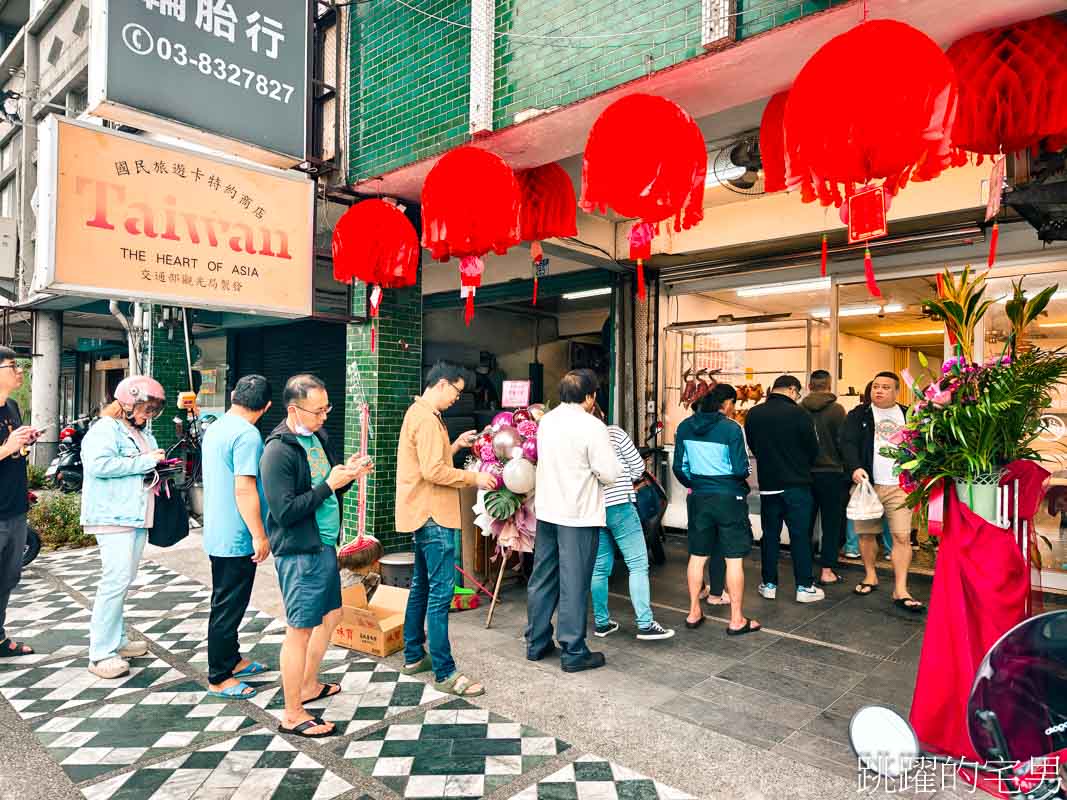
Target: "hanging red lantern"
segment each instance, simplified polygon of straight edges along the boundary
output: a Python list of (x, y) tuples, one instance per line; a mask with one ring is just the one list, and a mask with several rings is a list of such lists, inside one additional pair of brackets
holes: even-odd
[(531, 242), (531, 259), (533, 267), (533, 289), (532, 304), (536, 306), (539, 280), (538, 269), (544, 255), (539, 241), (546, 238), (572, 237), (577, 234), (576, 218), (577, 207), (574, 189), (570, 177), (564, 169), (554, 162), (516, 173), (521, 192), (520, 233), (522, 241)]
[[(335, 280), (344, 283), (352, 283), (355, 279), (368, 285), (371, 319), (378, 317), (382, 289), (393, 289), (413, 286), (417, 281), (420, 249), (417, 233), (411, 222), (399, 208), (384, 200), (373, 199), (360, 202), (348, 209), (336, 223), (332, 236), (333, 270)], [(372, 320), (371, 334), (371, 351), (375, 350), (376, 331)]]
[(768, 103), (761, 118), (759, 141), (760, 157), (763, 165), (765, 191), (771, 193), (785, 190), (787, 186), (787, 172), (784, 121), (785, 110), (789, 92), (782, 92), (773, 96)]
[(510, 167), (496, 155), (480, 148), (464, 146), (447, 153), (438, 160), (425, 179), (422, 194), (423, 245), (435, 260), (444, 262), (453, 257), (460, 258), (461, 287), (466, 297), (465, 321), (468, 326), (474, 314), (474, 293), (480, 287), (484, 264), (481, 257), (491, 251), (501, 255), (520, 241), (519, 220), (520, 192), (518, 183)]
[(911, 179), (930, 180), (951, 164), (951, 132), (957, 105), (956, 81), (953, 67), (933, 39), (909, 25), (891, 20), (876, 20), (863, 23), (825, 43), (805, 64), (790, 90), (784, 117), (784, 135), (790, 187), (799, 185), (803, 201), (839, 206), (858, 188), (882, 179), (887, 195), (893, 196)]
[(581, 206), (586, 211), (612, 209), (622, 216), (638, 219), (631, 231), (630, 257), (637, 261), (638, 296), (645, 298), (643, 261), (650, 256), (652, 239), (660, 222), (673, 218), (675, 232), (690, 228), (703, 218), (703, 198), (707, 167), (707, 153), (703, 135), (689, 114), (676, 104), (664, 98), (645, 94), (633, 94), (616, 101), (602, 112), (590, 132), (584, 155)]

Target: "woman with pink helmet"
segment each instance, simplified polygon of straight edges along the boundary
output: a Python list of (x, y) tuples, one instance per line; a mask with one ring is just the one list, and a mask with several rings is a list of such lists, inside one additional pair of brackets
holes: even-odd
[(166, 457), (145, 425), (164, 408), (164, 389), (156, 380), (146, 376), (130, 376), (120, 382), (115, 391), (115, 400), (104, 409), (83, 440), (82, 451), (84, 470), (81, 522), (86, 532), (97, 536), (102, 564), (102, 576), (94, 598), (90, 634), (89, 671), (108, 680), (127, 674), (130, 668), (127, 658), (146, 655), (148, 645), (143, 641), (130, 642), (126, 637), (123, 615), (123, 608), (128, 591), (134, 580), (154, 514), (154, 497), (144, 478)]

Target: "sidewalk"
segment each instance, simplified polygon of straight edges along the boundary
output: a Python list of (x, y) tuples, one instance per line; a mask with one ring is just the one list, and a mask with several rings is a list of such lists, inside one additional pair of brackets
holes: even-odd
[[(337, 724), (341, 735), (318, 741), (279, 736), (273, 731), (282, 705), (276, 671), (253, 679), (261, 693), (251, 701), (224, 702), (206, 695), (206, 629), (210, 568), (195, 534), (174, 549), (148, 551), (128, 604), (128, 623), (151, 644), (150, 656), (133, 660), (131, 675), (114, 681), (98, 680), (85, 670), (90, 602), (100, 571), (94, 551), (70, 551), (41, 557), (28, 571), (10, 607), (10, 633), (44, 655), (0, 661), (0, 749), (0, 798), (140, 799), (333, 798), (459, 797), (527, 800), (701, 798), (856, 798), (856, 762), (847, 749), (847, 721), (853, 710), (866, 702), (884, 702), (907, 712), (922, 633), (922, 622), (890, 613), (888, 605), (849, 596), (850, 584), (830, 588), (828, 601), (815, 608), (752, 599), (750, 609), (771, 631), (729, 640), (714, 617), (698, 631), (685, 631), (679, 554), (674, 547), (652, 583), (659, 621), (681, 630), (668, 642), (636, 642), (628, 602), (616, 594), (611, 604), (624, 629), (609, 639), (590, 642), (609, 656), (606, 669), (565, 676), (553, 659), (533, 664), (523, 658), (524, 593), (518, 586), (506, 590), (490, 631), (484, 628), (486, 608), (451, 616), (455, 655), (462, 670), (487, 684), (488, 694), (471, 702), (445, 697), (420, 680), (399, 676), (400, 655), (377, 661), (340, 648), (328, 651), (323, 678), (342, 683), (342, 695), (311, 705)], [(274, 569), (262, 568), (241, 632), (244, 655), (276, 667), (284, 625)], [(615, 591), (625, 586), (625, 572), (616, 575)], [(964, 796), (946, 790), (924, 797)]]

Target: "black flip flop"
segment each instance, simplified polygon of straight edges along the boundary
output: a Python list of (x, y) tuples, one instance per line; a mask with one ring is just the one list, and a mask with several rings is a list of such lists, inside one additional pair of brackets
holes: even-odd
[(0, 644), (0, 658), (27, 656), (35, 653), (32, 647), (15, 641), (9, 638), (5, 638)]
[(821, 579), (816, 581), (817, 585), (824, 587), (837, 584), (843, 582), (843, 578), (835, 572), (833, 580), (825, 581)]
[(321, 718), (315, 717), (299, 724), (293, 728), (287, 728), (279, 723), (278, 732), (282, 734), (293, 735), (310, 739), (325, 738), (336, 733), (336, 726), (326, 733), (311, 734), (304, 732), (312, 728), (322, 726), (326, 724)]
[(340, 684), (325, 683), (316, 697), (302, 701), (302, 704), (306, 704), (337, 695), (341, 692), (341, 688)]
[[(924, 604), (911, 597), (904, 598), (894, 598), (893, 601), (894, 605), (910, 613), (918, 614), (923, 612), (925, 608)], [(908, 600), (913, 603), (909, 605)]]
[(747, 619), (744, 626), (738, 629), (727, 628), (727, 635), (732, 636), (738, 636), (761, 630), (762, 628), (761, 624), (757, 622), (755, 626), (752, 625), (752, 620)]
[[(878, 590), (879, 584), (860, 583), (854, 588), (853, 593), (860, 596), (867, 596)], [(867, 587), (868, 591), (862, 591), (862, 587)]]
[(698, 621), (694, 622), (690, 622), (687, 618), (685, 621), (686, 628), (692, 630), (696, 629), (703, 625), (705, 621), (705, 617), (701, 616)]

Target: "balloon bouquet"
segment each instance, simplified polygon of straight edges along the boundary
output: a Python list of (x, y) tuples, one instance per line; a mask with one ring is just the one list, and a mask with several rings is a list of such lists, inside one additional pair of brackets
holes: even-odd
[(479, 492), (474, 509), (476, 516), (475, 523), (486, 537), (496, 538), (497, 553), (506, 556), (512, 552), (533, 553), (536, 523), (533, 504), (536, 472), (538, 422), (546, 411), (543, 405), (535, 404), (515, 411), (497, 414), (490, 425), (478, 436), (467, 468), (492, 474), (497, 478), (496, 488)]

